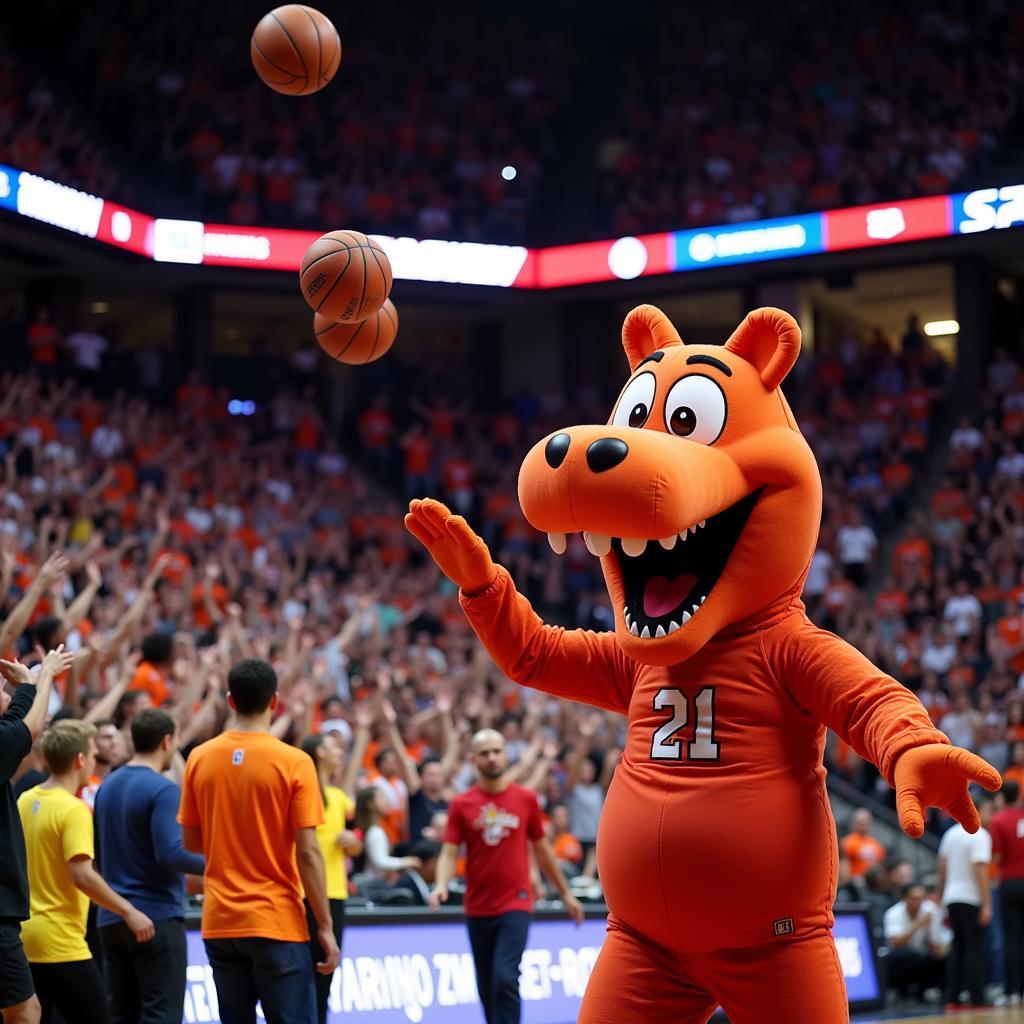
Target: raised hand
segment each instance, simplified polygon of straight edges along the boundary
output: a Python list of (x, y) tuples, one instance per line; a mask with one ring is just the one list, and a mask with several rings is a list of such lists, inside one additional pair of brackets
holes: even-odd
[(968, 784), (974, 781), (990, 791), (998, 790), (1001, 784), (1000, 774), (983, 759), (968, 750), (943, 744), (928, 744), (905, 751), (897, 760), (894, 781), (897, 794), (897, 810), (901, 826), (910, 837), (917, 838), (923, 834), (925, 813), (928, 807), (937, 807), (946, 811), (970, 833), (976, 833), (980, 827), (980, 818), (968, 791)]
[(17, 686), (32, 682), (32, 677), (29, 668), (18, 661), (13, 661), (0, 660), (0, 674), (7, 681), (13, 685)]
[(485, 543), (469, 526), (463, 517), (452, 514), (444, 504), (433, 499), (415, 499), (410, 504), (410, 510), (405, 519), (405, 526), (426, 548), (443, 573), (464, 591), (473, 592), (485, 589), (494, 581), (497, 571)]
[(372, 703), (365, 702), (355, 706), (353, 714), (356, 726), (360, 728), (369, 729), (372, 727), (376, 719), (376, 715)]
[(65, 652), (63, 643), (56, 648), (46, 653), (42, 660), (41, 670), (40, 674), (48, 674), (51, 679), (57, 678), (66, 671), (70, 669), (75, 659), (75, 655), (71, 652)]
[(69, 560), (63, 552), (58, 551), (50, 555), (39, 571), (39, 580), (44, 589), (48, 590), (55, 585), (64, 581), (69, 571), (70, 565)]

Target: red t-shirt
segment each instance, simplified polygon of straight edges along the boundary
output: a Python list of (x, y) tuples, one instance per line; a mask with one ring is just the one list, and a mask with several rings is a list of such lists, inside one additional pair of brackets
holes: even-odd
[(993, 816), (989, 828), (993, 844), (993, 852), (1002, 856), (1000, 875), (1002, 880), (1024, 878), (1024, 809), (1010, 807), (998, 812)]
[(533, 902), (526, 840), (536, 841), (544, 836), (541, 810), (535, 792), (511, 783), (501, 794), (486, 794), (478, 785), (454, 798), (449, 807), (444, 842), (457, 845), (466, 844), (466, 891), (464, 910), (467, 916), (495, 916), (512, 911), (531, 911)]

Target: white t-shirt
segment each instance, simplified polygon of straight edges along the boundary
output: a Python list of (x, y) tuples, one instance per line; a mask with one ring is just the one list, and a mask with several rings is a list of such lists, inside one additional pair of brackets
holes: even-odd
[(902, 948), (921, 953), (929, 953), (929, 944), (944, 945), (944, 939), (942, 923), (943, 913), (940, 907), (932, 901), (924, 900), (919, 908), (917, 918), (911, 919), (905, 901), (901, 901), (888, 909), (884, 914), (883, 925), (885, 939), (890, 942), (895, 937), (905, 935), (922, 916), (930, 917), (929, 925), (919, 929)]
[(877, 539), (873, 530), (865, 524), (857, 526), (841, 526), (837, 533), (837, 541), (839, 548), (841, 562), (845, 565), (866, 563), (877, 546)]
[(816, 597), (824, 593), (828, 586), (829, 574), (834, 563), (832, 555), (826, 550), (819, 548), (813, 553), (804, 589), (804, 593), (809, 596)]
[(1016, 452), (1009, 455), (1003, 455), (997, 460), (996, 467), (996, 471), (997, 475), (1003, 475), (1018, 478), (1024, 475), (1024, 453)]
[(976, 624), (983, 618), (983, 610), (980, 602), (974, 594), (954, 595), (947, 600), (943, 614), (944, 619), (951, 622), (957, 636), (969, 636)]
[(939, 856), (946, 859), (946, 881), (942, 898), (943, 904), (964, 903), (980, 907), (983, 902), (975, 875), (975, 864), (990, 864), (992, 857), (992, 842), (990, 833), (983, 828), (973, 835), (967, 833), (958, 822), (944, 834), (940, 843)]
[(981, 447), (984, 439), (980, 431), (974, 427), (961, 427), (953, 431), (950, 437), (950, 449), (956, 452), (965, 451), (975, 451)]
[(109, 346), (107, 340), (101, 336), (92, 332), (83, 330), (72, 333), (67, 339), (67, 345), (73, 352), (76, 366), (83, 369), (96, 370), (100, 369), (104, 352)]

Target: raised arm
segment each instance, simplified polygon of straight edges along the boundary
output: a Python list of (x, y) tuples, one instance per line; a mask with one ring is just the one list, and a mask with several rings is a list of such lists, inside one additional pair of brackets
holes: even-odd
[(107, 664), (111, 659), (110, 652), (118, 650), (123, 643), (128, 640), (143, 618), (162, 573), (169, 560), (166, 555), (161, 555), (157, 560), (145, 578), (134, 601), (122, 618), (105, 644), (100, 656), (101, 665)]
[(569, 761), (565, 786), (567, 794), (571, 792), (579, 781), (583, 764), (589, 756), (597, 729), (602, 721), (601, 714), (594, 714), (588, 715), (578, 724), (577, 729), (579, 737), (578, 741), (574, 747)]
[(461, 516), (455, 516), (442, 504), (432, 499), (412, 501), (405, 525), (427, 549), (443, 572), (460, 587), (460, 603), (475, 631), (501, 670), (516, 683), (623, 714), (628, 708), (635, 676), (633, 663), (622, 654), (613, 634), (546, 626), (525, 598), (517, 592), (506, 569), (494, 564), (484, 541), (474, 533)]
[(102, 579), (98, 566), (93, 562), (88, 562), (85, 567), (87, 576), (87, 584), (67, 608), (63, 614), (62, 619), (63, 629), (68, 632), (76, 628), (87, 616), (93, 602), (102, 585)]
[(44, 563), (21, 599), (0, 628), (0, 653), (10, 650), (26, 627), (39, 601), (48, 590), (67, 576), (69, 562), (64, 552), (54, 552)]
[(875, 764), (886, 781), (897, 790), (897, 805), (901, 826), (914, 839), (923, 833), (925, 812), (930, 805), (945, 809), (971, 833), (980, 828), (980, 819), (968, 793), (968, 782), (974, 781), (993, 791), (1001, 784), (999, 773), (975, 754), (951, 746), (947, 736), (935, 728), (918, 698), (844, 641), (804, 620), (798, 625), (789, 620), (760, 635), (762, 657), (777, 681), (788, 690), (798, 705), (845, 740), (859, 756)]
[(354, 712), (355, 726), (352, 746), (347, 759), (341, 783), (342, 790), (351, 797), (355, 791), (356, 780), (364, 758), (369, 741), (371, 728), (374, 720), (374, 715), (372, 706), (368, 704), (357, 705)]
[(387, 726), (388, 736), (388, 741), (394, 752), (398, 761), (400, 773), (405, 784), (410, 798), (418, 792), (421, 786), (418, 771), (414, 762), (407, 753), (404, 740), (399, 729), (397, 714), (391, 701), (384, 698), (380, 703), (381, 712)]

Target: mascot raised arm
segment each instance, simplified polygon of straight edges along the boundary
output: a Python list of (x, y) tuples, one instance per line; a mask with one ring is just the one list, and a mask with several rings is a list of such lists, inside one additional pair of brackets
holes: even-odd
[(598, 839), (598, 866), (609, 909), (607, 937), (589, 982), (578, 1020), (584, 1024), (705, 1024), (719, 1003), (734, 1024), (846, 1024), (848, 1011), (843, 975), (831, 933), (839, 853), (822, 764), (826, 727), (832, 729), (896, 788), (900, 823), (910, 837), (921, 836), (928, 806), (943, 808), (973, 833), (980, 824), (967, 784), (999, 788), (999, 773), (974, 753), (951, 746), (913, 694), (841, 639), (812, 625), (799, 598), (820, 527), (821, 483), (815, 460), (779, 387), (800, 354), (800, 328), (786, 312), (768, 307), (751, 312), (724, 346), (686, 345), (661, 310), (641, 305), (624, 321), (623, 342), (631, 373), (606, 425), (569, 426), (536, 444), (521, 466), (518, 495), (526, 518), (561, 553), (570, 531), (580, 531), (601, 565), (615, 614), (615, 632), (598, 633), (545, 626), (467, 523), (435, 500), (412, 501), (406, 524), (460, 591), (460, 604), (499, 668), (522, 685), (628, 716), (628, 738), (605, 804)]

